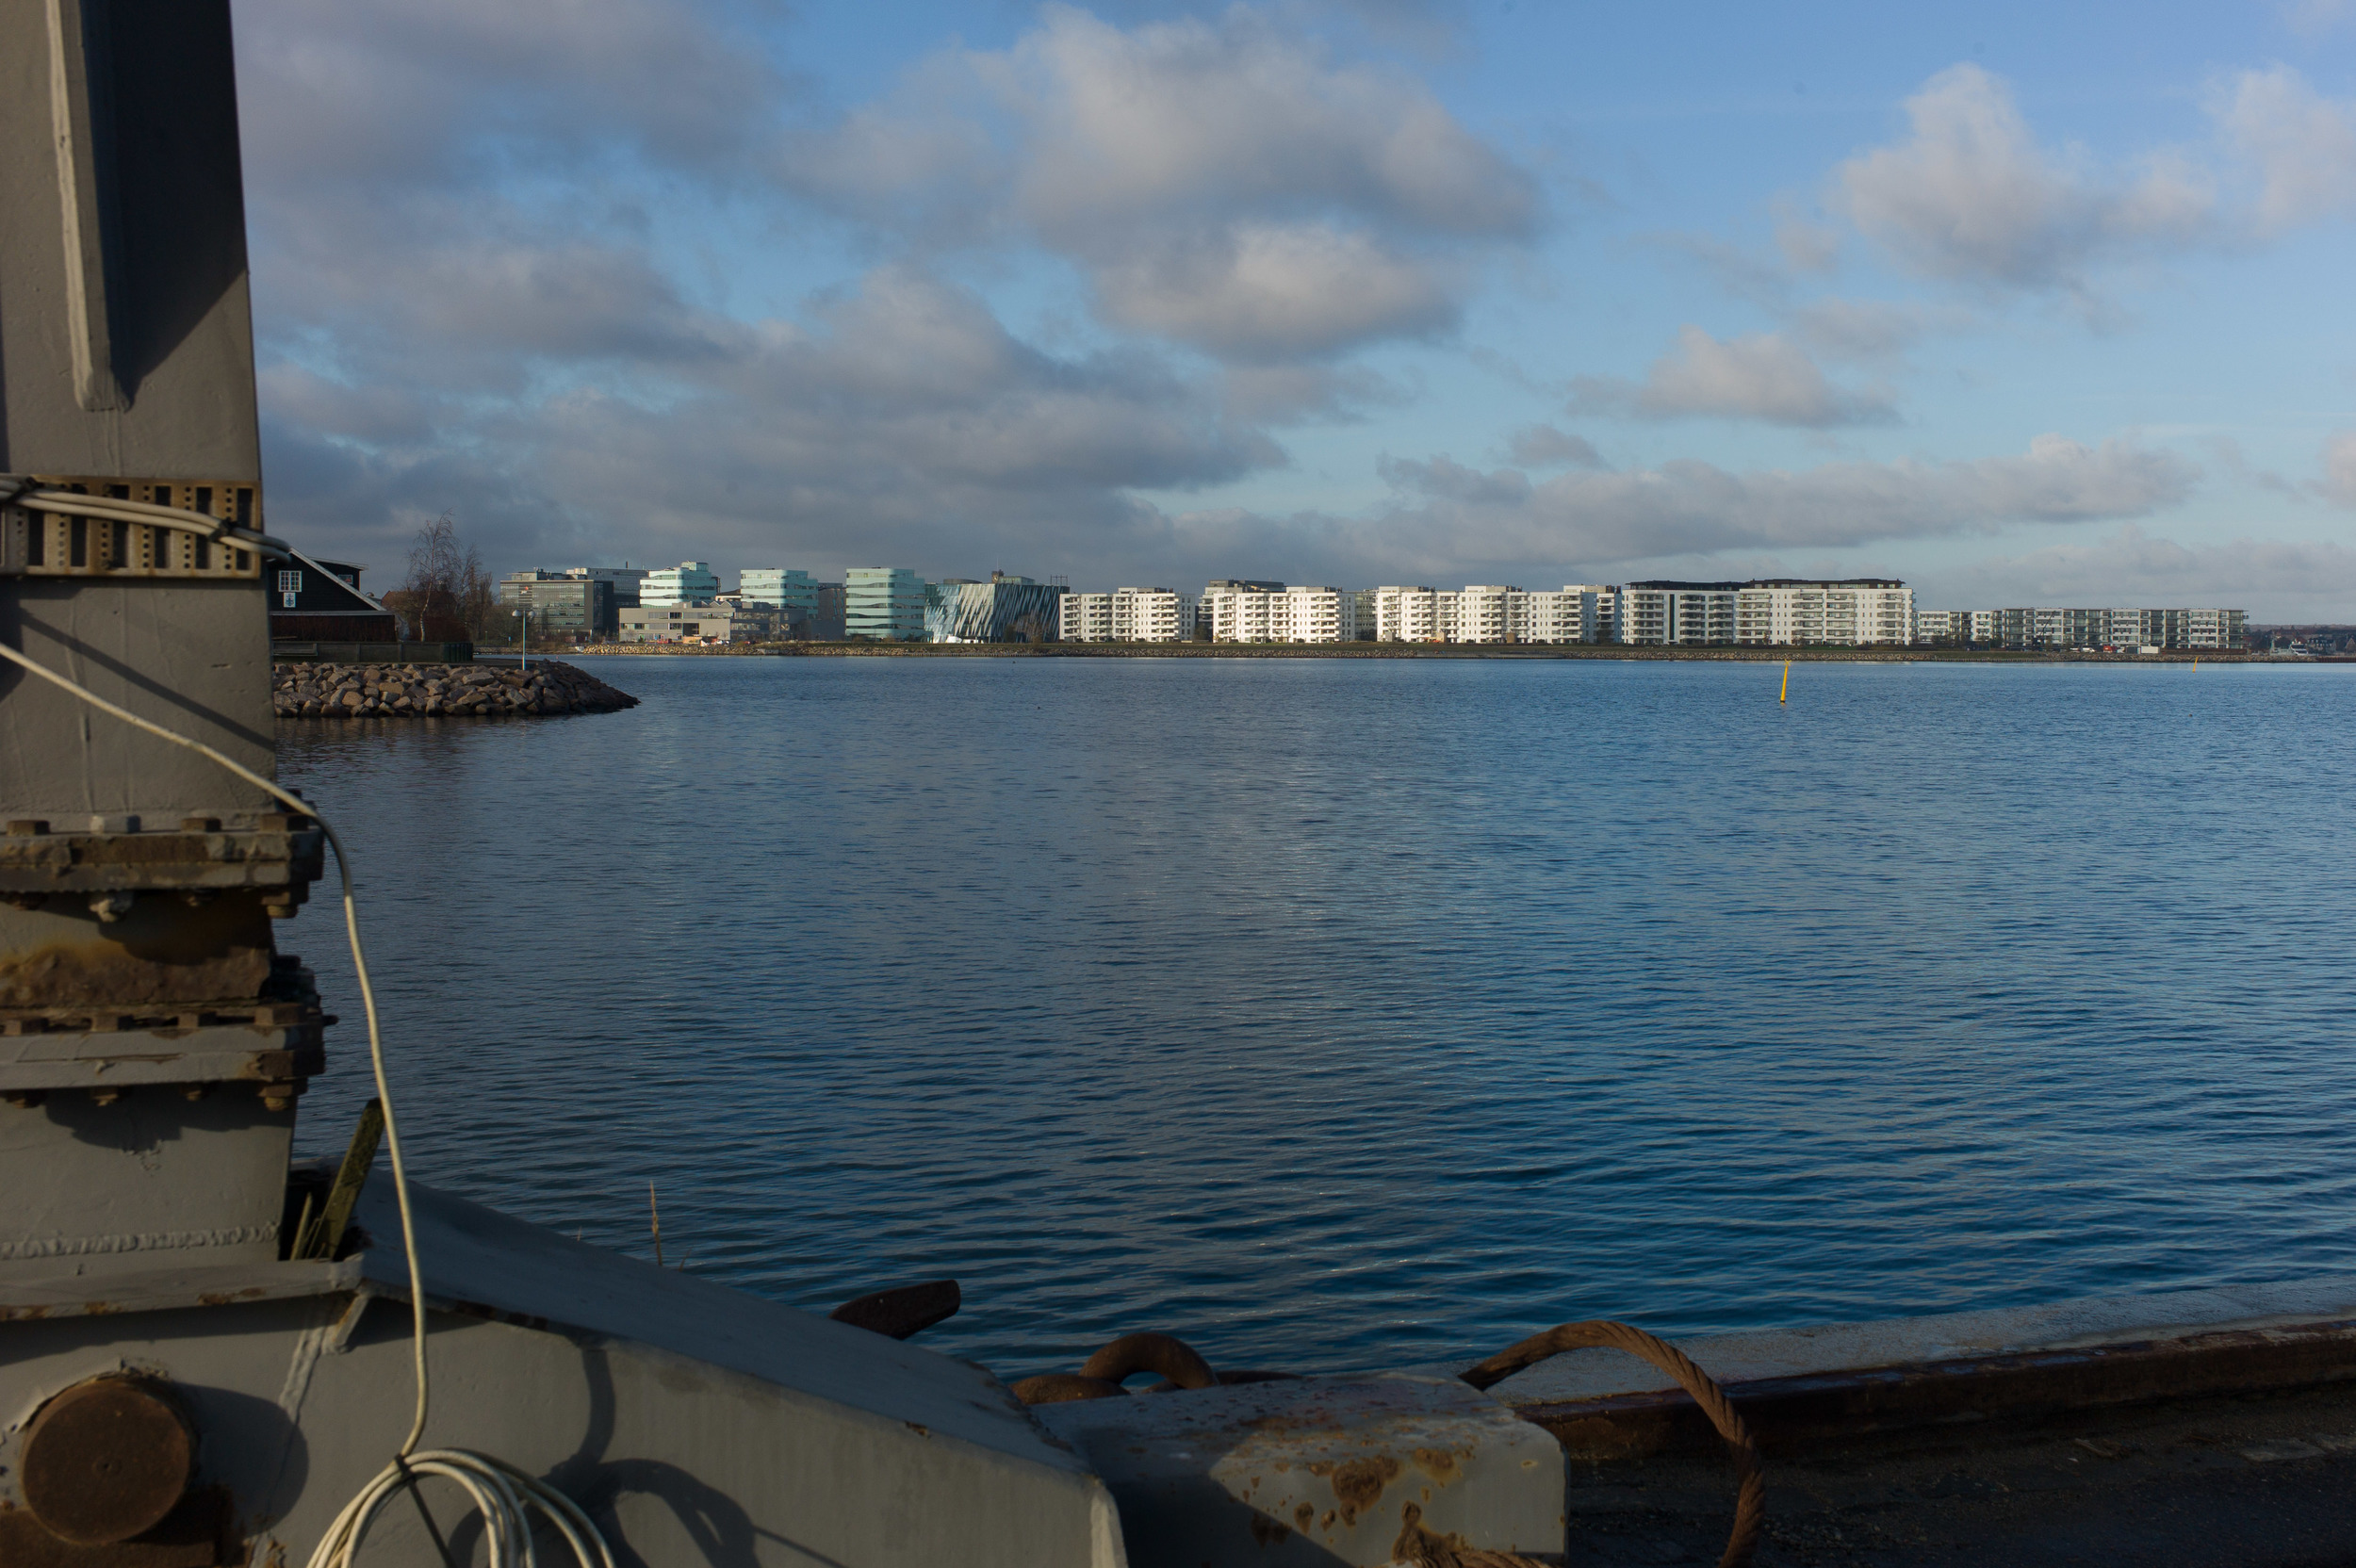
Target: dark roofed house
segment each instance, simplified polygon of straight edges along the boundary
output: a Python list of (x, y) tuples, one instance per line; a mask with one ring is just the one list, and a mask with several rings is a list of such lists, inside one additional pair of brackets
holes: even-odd
[(318, 560), (296, 551), (267, 579), (270, 588), (270, 633), (273, 640), (347, 643), (394, 643), (400, 636), (397, 619), (383, 604), (359, 589), (361, 566)]

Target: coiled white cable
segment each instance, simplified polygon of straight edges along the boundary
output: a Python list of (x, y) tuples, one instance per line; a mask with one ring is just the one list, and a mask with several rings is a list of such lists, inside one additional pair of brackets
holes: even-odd
[(610, 1547), (589, 1516), (560, 1492), (493, 1457), (460, 1449), (417, 1449), (430, 1412), (426, 1301), (406, 1175), (386, 1071), (378, 1012), (360, 937), (353, 878), (341, 838), (315, 806), (212, 747), (114, 704), (4, 644), (0, 657), (135, 727), (204, 756), (286, 807), (318, 822), (335, 856), (340, 876), (348, 939), (366, 1016), (371, 1063), (394, 1183), (411, 1295), (416, 1399), (412, 1425), (394, 1459), (338, 1515), (308, 1560), (311, 1568), (349, 1568), (371, 1519), (384, 1502), (420, 1475), (442, 1476), (464, 1488), (485, 1518), (490, 1568), (537, 1568), (528, 1508), (537, 1507), (564, 1535), (582, 1568), (616, 1568)]

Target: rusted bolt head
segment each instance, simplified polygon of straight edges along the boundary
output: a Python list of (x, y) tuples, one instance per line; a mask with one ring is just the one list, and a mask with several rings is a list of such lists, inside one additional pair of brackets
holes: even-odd
[(108, 1545), (139, 1535), (162, 1521), (185, 1495), (195, 1465), (195, 1435), (166, 1386), (145, 1379), (110, 1375), (74, 1385), (49, 1401), (31, 1422), (22, 1444), (20, 1483), (25, 1505), (43, 1527), (67, 1543), (88, 1546)]

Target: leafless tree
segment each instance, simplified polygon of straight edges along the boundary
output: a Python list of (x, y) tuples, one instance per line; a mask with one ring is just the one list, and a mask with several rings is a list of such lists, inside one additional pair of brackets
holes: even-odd
[(417, 636), (426, 642), (481, 639), (495, 615), (496, 589), (475, 548), (460, 540), (451, 513), (446, 512), (419, 531), (408, 556), (408, 571), (400, 593), (399, 608)]

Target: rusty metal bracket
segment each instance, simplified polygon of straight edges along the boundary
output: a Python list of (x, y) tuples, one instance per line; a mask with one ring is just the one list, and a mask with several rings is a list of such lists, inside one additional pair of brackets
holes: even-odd
[(140, 831), (137, 818), (106, 819), (109, 826), (78, 829), (39, 819), (11, 820), (0, 835), (0, 892), (33, 894), (129, 890), (218, 891), (241, 888), (295, 891), (324, 876), (324, 835), (307, 817), (262, 812), (243, 820), (188, 817), (173, 830)]

